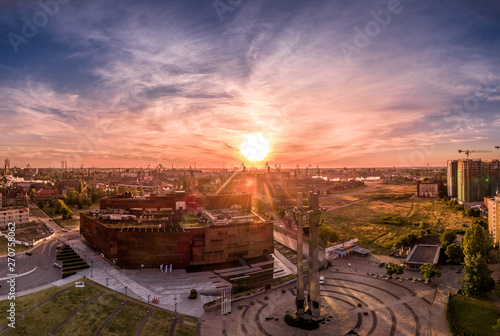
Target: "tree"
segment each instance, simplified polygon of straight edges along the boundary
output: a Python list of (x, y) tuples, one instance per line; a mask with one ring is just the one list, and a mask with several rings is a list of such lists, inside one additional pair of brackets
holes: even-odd
[(33, 198), (34, 197), (36, 193), (36, 189), (32, 188), (30, 191), (30, 197)]
[(143, 187), (141, 187), (139, 191), (139, 195), (142, 197), (144, 197), (145, 193)]
[(399, 275), (403, 274), (404, 270), (404, 267), (395, 263), (394, 263), (391, 262), (386, 264), (386, 274), (390, 277), (392, 277), (393, 274)]
[(487, 257), (492, 245), (487, 231), (480, 225), (476, 223), (468, 228), (462, 241), (464, 256), (464, 268), (465, 276), (462, 280), (463, 284), (462, 292), (467, 296), (478, 296), (483, 294), (494, 288), (495, 284), (494, 280), (491, 277), (492, 270), (489, 269), (487, 262)]
[(456, 264), (460, 263), (463, 260), (464, 256), (462, 249), (459, 245), (455, 244), (451, 244), (446, 247), (445, 253), (447, 257), (448, 257), (447, 262), (451, 263)]
[(319, 225), (318, 233), (319, 237), (324, 241), (327, 246), (331, 244), (329, 243), (337, 242), (339, 238), (337, 232), (331, 227), (325, 224), (320, 226)]
[(59, 199), (55, 201), (54, 206), (54, 213), (57, 214), (61, 213), (62, 208), (67, 205), (65, 205), (64, 201)]
[(64, 206), (63, 206), (61, 210), (62, 218), (64, 220), (71, 219), (73, 214), (73, 211), (66, 205)]
[(441, 248), (446, 249), (447, 246), (453, 243), (456, 238), (456, 232), (452, 230), (446, 229), (440, 237)]
[(420, 267), (420, 274), (424, 276), (427, 280), (429, 280), (434, 277), (439, 277), (441, 276), (441, 272), (440, 271), (435, 264), (427, 263)]
[(84, 186), (82, 180), (80, 180), (78, 185), (77, 187), (77, 191), (78, 193), (82, 193), (84, 190)]

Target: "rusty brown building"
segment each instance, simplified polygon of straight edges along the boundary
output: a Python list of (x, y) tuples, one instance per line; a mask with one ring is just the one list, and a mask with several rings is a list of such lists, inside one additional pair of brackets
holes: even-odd
[[(101, 210), (80, 214), (80, 233), (91, 245), (108, 259), (122, 267), (154, 267), (172, 264), (174, 268), (228, 263), (265, 256), (273, 253), (273, 224), (251, 212), (251, 195), (215, 195), (203, 196), (191, 195), (187, 196), (178, 194), (154, 196), (147, 198), (111, 198), (101, 200)], [(147, 210), (148, 216), (140, 216), (140, 209)], [(180, 204), (197, 211), (186, 211)], [(218, 206), (222, 207), (217, 210), (204, 210)], [(116, 212), (120, 208), (120, 213)]]

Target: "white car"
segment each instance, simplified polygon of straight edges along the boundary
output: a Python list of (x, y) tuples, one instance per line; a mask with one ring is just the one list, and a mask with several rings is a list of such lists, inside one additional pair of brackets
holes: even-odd
[(325, 279), (324, 276), (320, 276), (319, 282), (320, 284), (324, 284), (325, 283)]
[(64, 229), (63, 227), (62, 232), (68, 232), (68, 231), (65, 227)]
[(54, 262), (53, 267), (60, 268), (62, 267), (59, 263), (55, 263)]

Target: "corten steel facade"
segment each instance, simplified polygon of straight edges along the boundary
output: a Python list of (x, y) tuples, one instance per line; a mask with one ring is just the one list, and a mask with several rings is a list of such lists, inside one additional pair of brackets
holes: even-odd
[[(273, 225), (271, 221), (259, 220), (247, 223), (232, 223), (224, 225), (212, 225), (187, 228), (182, 228), (174, 216), (161, 226), (152, 226), (145, 223), (139, 224), (135, 221), (121, 223), (100, 219), (96, 214), (82, 213), (80, 217), (80, 231), (83, 237), (95, 248), (107, 258), (122, 267), (155, 267), (162, 264), (172, 264), (176, 269), (192, 265), (206, 265), (233, 262), (238, 261), (238, 256), (245, 259), (260, 257), (274, 251), (273, 235)], [(223, 208), (230, 207), (235, 205), (243, 211), (250, 213), (251, 205), (251, 195), (185, 195), (181, 193), (159, 196), (153, 195), (148, 198), (116, 197), (101, 200), (101, 209), (110, 208), (116, 208), (128, 210), (136, 209), (165, 211), (170, 208), (172, 213), (179, 214), (177, 205), (182, 204), (188, 208)]]
[(272, 253), (274, 248), (273, 241), (273, 224), (269, 221), (257, 223), (232, 224), (217, 226), (190, 228), (183, 230), (171, 231), (167, 228), (143, 228), (136, 226), (121, 228), (101, 222), (98, 218), (82, 213), (80, 217), (80, 231), (83, 237), (95, 248), (107, 258), (122, 267), (155, 267), (161, 264), (173, 264), (173, 268), (180, 268), (192, 265), (207, 265), (237, 261), (239, 256), (246, 258), (260, 257), (266, 253)]

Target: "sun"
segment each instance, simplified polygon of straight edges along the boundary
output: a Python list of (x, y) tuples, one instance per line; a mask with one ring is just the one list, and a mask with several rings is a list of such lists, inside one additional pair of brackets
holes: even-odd
[(270, 151), (270, 145), (268, 140), (260, 133), (253, 134), (248, 134), (244, 135), (245, 140), (241, 147), (241, 152), (248, 160), (253, 161), (261, 161), (267, 156)]

